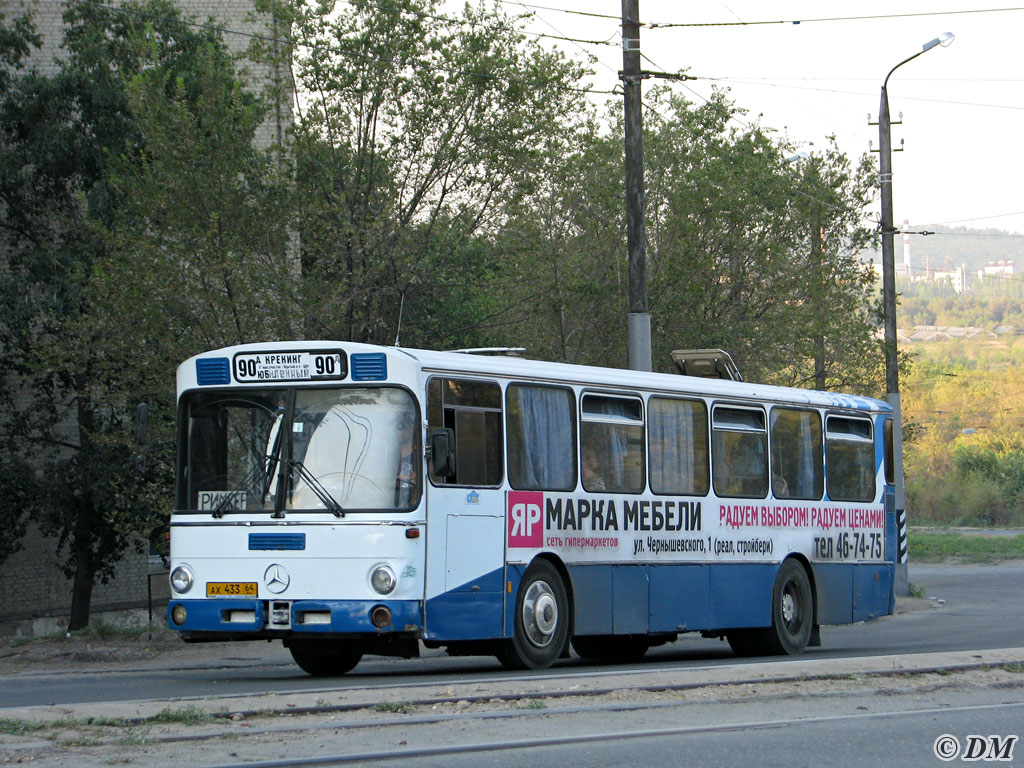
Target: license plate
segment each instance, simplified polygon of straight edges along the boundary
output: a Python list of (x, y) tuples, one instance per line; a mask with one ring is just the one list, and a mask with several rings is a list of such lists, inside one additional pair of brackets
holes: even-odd
[(241, 596), (258, 597), (258, 587), (257, 583), (251, 582), (242, 583), (234, 582), (208, 582), (206, 586), (206, 592), (207, 596)]

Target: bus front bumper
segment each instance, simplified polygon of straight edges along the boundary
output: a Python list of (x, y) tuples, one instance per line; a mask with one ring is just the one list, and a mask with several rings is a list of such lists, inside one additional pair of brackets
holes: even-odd
[(168, 627), (182, 633), (186, 639), (203, 639), (278, 638), (288, 635), (341, 635), (356, 636), (398, 634), (420, 636), (423, 625), (423, 614), (421, 601), (303, 600), (296, 601), (230, 598), (171, 600), (167, 612)]

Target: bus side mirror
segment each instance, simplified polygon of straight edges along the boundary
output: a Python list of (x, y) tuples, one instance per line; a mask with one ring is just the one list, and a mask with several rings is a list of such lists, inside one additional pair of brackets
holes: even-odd
[(440, 428), (431, 432), (429, 436), (429, 447), (432, 466), (432, 473), (435, 477), (444, 478), (456, 475), (456, 460), (454, 446), (455, 439), (453, 430), (449, 428)]

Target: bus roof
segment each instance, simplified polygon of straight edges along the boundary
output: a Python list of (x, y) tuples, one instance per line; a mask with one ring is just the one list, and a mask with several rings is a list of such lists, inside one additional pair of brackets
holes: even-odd
[(325, 340), (252, 343), (214, 350), (189, 358), (178, 369), (179, 395), (183, 384), (193, 377), (195, 361), (205, 358), (231, 356), (238, 353), (339, 348), (349, 353), (384, 353), (397, 362), (403, 358), (425, 371), (524, 379), (553, 384), (566, 383), (619, 390), (655, 391), (713, 397), (765, 400), (823, 407), (847, 408), (879, 413), (891, 412), (891, 406), (886, 402), (870, 397), (746, 382), (685, 376), (675, 373), (657, 373), (544, 361), (505, 355), (482, 355), (456, 351), (440, 351)]

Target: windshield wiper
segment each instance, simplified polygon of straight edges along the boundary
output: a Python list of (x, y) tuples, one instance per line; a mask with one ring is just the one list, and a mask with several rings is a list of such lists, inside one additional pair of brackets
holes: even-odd
[(292, 459), (288, 462), (288, 466), (297, 470), (299, 476), (310, 488), (321, 503), (337, 517), (341, 518), (345, 516), (345, 511), (330, 493), (308, 469), (306, 469), (301, 461)]
[(272, 467), (277, 463), (277, 452), (264, 456), (261, 461), (265, 463), (265, 467), (258, 463), (253, 465), (243, 480), (237, 485), (233, 491), (224, 496), (211, 513), (213, 518), (222, 518), (228, 507), (239, 491), (247, 491), (262, 475), (263, 479), (260, 483), (260, 505), (264, 504), (272, 482)]

